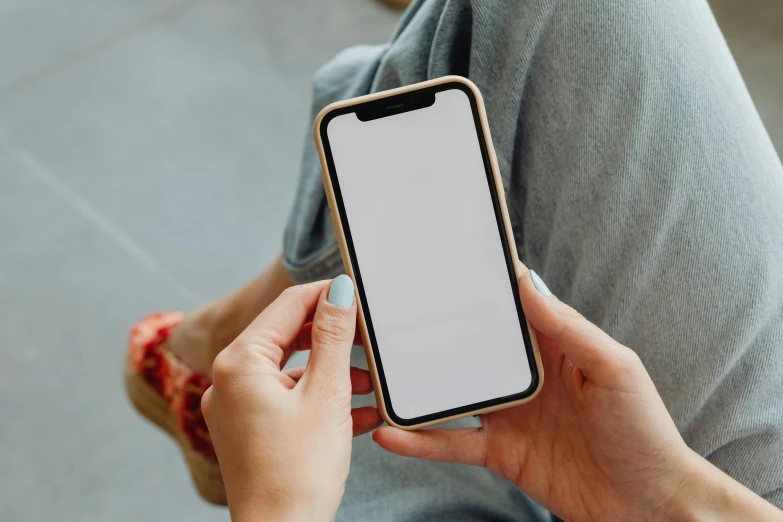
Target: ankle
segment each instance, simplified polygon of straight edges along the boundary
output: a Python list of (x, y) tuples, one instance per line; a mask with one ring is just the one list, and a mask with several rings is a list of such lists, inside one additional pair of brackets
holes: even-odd
[(283, 265), (282, 255), (277, 260), (252, 281), (235, 292), (194, 311), (186, 315), (182, 322), (172, 333), (170, 340), (171, 351), (194, 370), (207, 377), (211, 377), (211, 367), (217, 354), (226, 347), (286, 288), (294, 284)]
[(217, 354), (224, 347), (216, 334), (219, 328), (219, 324), (213, 316), (209, 306), (186, 314), (181, 323), (173, 330), (169, 339), (169, 347), (172, 353), (189, 367), (201, 375), (210, 378), (212, 365)]

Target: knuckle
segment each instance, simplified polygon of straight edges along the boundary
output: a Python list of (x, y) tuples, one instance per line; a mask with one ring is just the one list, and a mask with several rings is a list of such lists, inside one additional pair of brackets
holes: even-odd
[(562, 322), (559, 330), (554, 337), (555, 340), (558, 341), (566, 340), (575, 334), (575, 328), (577, 323), (568, 316), (567, 315)]
[(554, 340), (558, 341), (569, 338), (571, 336), (577, 333), (578, 331), (584, 324), (585, 319), (581, 313), (566, 304), (561, 302), (557, 314), (559, 317), (559, 326), (552, 336)]
[(298, 295), (300, 291), (299, 289), (300, 287), (296, 285), (287, 288), (282, 291), (279, 297), (283, 297), (288, 298), (299, 296)]
[(235, 358), (229, 351), (229, 349), (225, 349), (218, 354), (213, 363), (212, 368), (212, 381), (214, 386), (219, 387), (223, 386), (231, 380), (232, 376), (235, 372), (236, 363)]
[(643, 367), (643, 363), (637, 353), (629, 348), (623, 346), (619, 346), (620, 350), (622, 354), (621, 358), (621, 364), (624, 370), (629, 373), (637, 371), (639, 368)]
[(264, 325), (261, 329), (249, 335), (246, 339), (249, 344), (256, 345), (262, 347), (269, 347), (282, 345), (286, 336), (284, 332), (276, 325)]
[(213, 403), (214, 399), (213, 396), (214, 392), (211, 386), (204, 393), (201, 400), (201, 407), (202, 413), (204, 417), (207, 422), (211, 419), (213, 410)]
[(279, 364), (282, 362), (284, 356), (283, 341), (283, 333), (274, 328), (270, 328), (261, 332), (248, 339), (248, 342), (240, 348), (239, 352), (244, 356), (246, 361), (251, 362), (255, 362), (259, 356), (266, 360)]
[(280, 337), (283, 333), (275, 328), (266, 328), (253, 332), (245, 332), (241, 339), (237, 339), (228, 347), (220, 352), (213, 362), (213, 383), (219, 384), (222, 378), (233, 378), (252, 371), (260, 365), (270, 362), (274, 364), (281, 364), (285, 354)]
[(578, 324), (586, 321), (585, 317), (577, 310), (570, 306), (566, 305), (564, 311), (564, 315), (568, 322), (574, 324)]
[(311, 336), (313, 343), (324, 344), (341, 344), (353, 340), (353, 332), (350, 323), (346, 322), (344, 318), (328, 315), (320, 318), (313, 325)]
[(305, 293), (304, 285), (296, 285), (285, 289), (278, 298), (279, 302), (287, 303), (288, 306), (303, 306), (305, 302)]

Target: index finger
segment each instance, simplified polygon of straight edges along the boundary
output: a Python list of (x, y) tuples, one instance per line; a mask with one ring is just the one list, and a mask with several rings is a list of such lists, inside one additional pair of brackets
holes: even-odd
[[(521, 299), (526, 316), (530, 323), (537, 331), (555, 342), (563, 354), (571, 360), (582, 372), (586, 377), (600, 384), (622, 389), (625, 384), (625, 372), (618, 371), (620, 365), (629, 368), (636, 364), (636, 358), (633, 351), (617, 342), (597, 326), (590, 322), (575, 310), (555, 297), (545, 288), (548, 294), (544, 293), (535, 285), (532, 271), (525, 270), (518, 280)], [(635, 379), (632, 375), (630, 383)]]
[(327, 280), (288, 288), (255, 319), (237, 338), (235, 342), (244, 344), (258, 350), (263, 350), (265, 356), (279, 367), (283, 360), (285, 352), (297, 339), (305, 324), (309, 322), (315, 311), (322, 290), (331, 282)]

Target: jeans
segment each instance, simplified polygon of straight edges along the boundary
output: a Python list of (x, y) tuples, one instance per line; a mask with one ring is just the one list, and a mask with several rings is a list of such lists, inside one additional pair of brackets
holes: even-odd
[[(688, 446), (777, 506), (783, 504), (783, 169), (705, 0), (430, 0), (416, 2), (406, 11), (389, 45), (349, 48), (320, 70), (314, 80), (313, 114), (333, 101), (451, 74), (465, 75), (476, 83), (483, 93), (520, 258), (542, 276), (554, 293), (622, 343), (638, 352)], [(412, 460), (386, 454), (365, 437), (357, 439), (340, 520), (536, 520), (548, 516), (514, 487), (482, 469)], [(342, 263), (327, 209), (317, 154), (308, 129), (298, 192), (285, 234), (286, 265), (295, 281), (329, 278), (342, 271)]]

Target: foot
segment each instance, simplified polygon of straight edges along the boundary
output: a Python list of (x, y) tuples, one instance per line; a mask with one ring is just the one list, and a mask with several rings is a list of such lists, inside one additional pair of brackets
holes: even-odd
[(199, 494), (207, 501), (222, 505), (227, 503), (221, 472), (200, 406), (202, 396), (211, 383), (208, 379), (193, 371), (168, 349), (169, 334), (177, 329), (182, 319), (182, 314), (174, 311), (149, 315), (136, 324), (131, 331), (128, 344), (125, 371), (125, 386), (131, 402), (139, 413), (169, 434), (179, 445)]
[(185, 458), (198, 491), (204, 499), (217, 504), (226, 504), (226, 499), (220, 470), (200, 408), (201, 397), (210, 384), (213, 362), (218, 353), (227, 346), (249, 325), (252, 320), (286, 288), (294, 284), (284, 267), (281, 255), (273, 264), (252, 281), (232, 294), (184, 316), (178, 312), (153, 314), (143, 319), (133, 327), (130, 337), (125, 372), (126, 388), (132, 403), (143, 416), (162, 428), (177, 441)]
[(168, 347), (172, 354), (197, 373), (211, 379), (212, 364), (217, 353), (234, 339), (226, 340), (230, 335), (221, 333), (221, 325), (212, 317), (214, 304), (192, 312), (185, 315), (180, 323), (172, 330), (168, 340)]
[(173, 354), (195, 371), (205, 377), (211, 378), (212, 363), (219, 352), (233, 341), (255, 318), (259, 314), (287, 288), (294, 284), (283, 264), (282, 254), (257, 277), (235, 292), (190, 313), (186, 314), (180, 325), (172, 331), (169, 340), (169, 348)]

